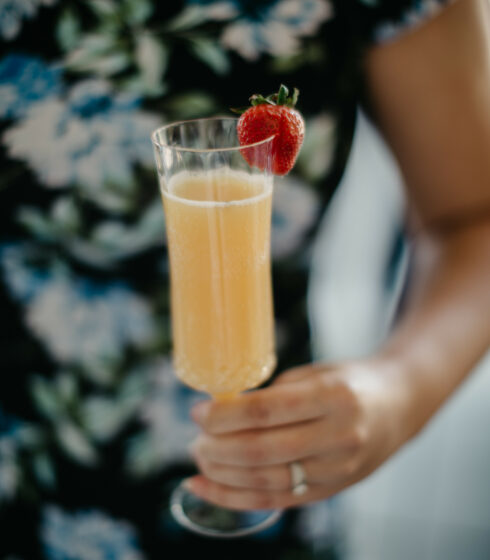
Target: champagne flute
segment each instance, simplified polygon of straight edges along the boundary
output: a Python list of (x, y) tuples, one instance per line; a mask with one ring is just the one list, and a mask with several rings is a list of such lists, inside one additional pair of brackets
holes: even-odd
[[(229, 399), (241, 392), (258, 386), (270, 376), (276, 364), (270, 258), (270, 239), (273, 178), (271, 171), (273, 137), (247, 146), (240, 146), (237, 136), (237, 118), (215, 117), (173, 123), (153, 131), (152, 138), (165, 214), (169, 256), (174, 369), (180, 380), (194, 389), (208, 393), (215, 399)], [(171, 496), (171, 511), (180, 524), (200, 534), (218, 537), (232, 537), (248, 535), (269, 526), (281, 515), (278, 511), (231, 511), (206, 502), (191, 493), (181, 483)]]

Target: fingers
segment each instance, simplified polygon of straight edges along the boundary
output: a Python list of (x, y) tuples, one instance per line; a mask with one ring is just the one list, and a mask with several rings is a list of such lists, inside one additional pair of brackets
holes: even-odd
[(262, 510), (283, 509), (291, 506), (322, 498), (317, 496), (317, 492), (311, 488), (300, 498), (296, 497), (289, 491), (266, 492), (262, 491), (237, 488), (224, 485), (217, 483), (202, 476), (196, 476), (186, 480), (186, 487), (193, 493), (207, 501), (229, 509), (242, 510)]
[(269, 491), (238, 488), (221, 484), (199, 475), (186, 480), (186, 486), (193, 493), (207, 501), (229, 509), (242, 510), (264, 510), (283, 509), (300, 505), (327, 498), (335, 494), (350, 484), (352, 480), (343, 479), (334, 484), (318, 485), (309, 485), (307, 491), (300, 496), (294, 495), (290, 489), (286, 490)]
[(359, 449), (362, 443), (361, 435), (353, 430), (337, 431), (337, 426), (325, 417), (318, 420), (314, 420), (288, 426), (230, 434), (214, 436), (203, 434), (199, 436), (192, 446), (192, 453), (198, 458), (204, 461), (210, 461), (228, 465), (246, 467), (253, 467), (273, 465), (288, 463), (297, 459), (319, 455), (330, 452), (338, 452)]
[(290, 462), (278, 464), (251, 467), (222, 464), (204, 459), (197, 454), (196, 458), (202, 475), (189, 479), (187, 483), (189, 490), (208, 501), (228, 508), (240, 510), (280, 509), (299, 505), (329, 497), (366, 475), (359, 447), (337, 447), (322, 455), (302, 458), (300, 460), (307, 484), (307, 491), (299, 497), (292, 492), (293, 483), (290, 470)]
[(323, 416), (326, 412), (325, 386), (321, 383), (321, 378), (315, 379), (310, 378), (308, 382), (286, 383), (276, 385), (260, 390), (240, 395), (233, 399), (225, 401), (207, 401), (199, 403), (194, 408), (191, 413), (195, 421), (200, 424), (204, 431), (211, 434), (221, 434), (261, 428), (266, 428), (311, 420)]
[(306, 456), (314, 454), (320, 442), (316, 441), (318, 435), (322, 430), (320, 426), (312, 430), (311, 421), (289, 427), (280, 427), (267, 430), (244, 432), (237, 434), (226, 435), (214, 437), (206, 434), (199, 436), (192, 446), (192, 453), (202, 459), (230, 465), (248, 467), (287, 463), (299, 456)]
[(286, 464), (280, 465), (268, 466), (259, 468), (231, 466), (213, 462), (203, 461), (198, 461), (199, 471), (208, 479), (217, 483), (238, 488), (262, 490), (286, 490), (291, 488), (291, 477), (289, 469)]
[[(398, 440), (394, 438), (390, 418), (397, 418), (396, 407), (399, 400), (392, 398), (391, 386), (372, 364), (368, 367), (353, 363), (329, 368), (319, 365), (307, 366), (290, 370), (282, 379), (268, 388), (245, 394), (232, 401), (209, 403), (195, 410), (196, 417), (204, 431), (195, 442), (194, 454), (203, 474), (191, 479), (192, 491), (205, 499), (233, 509), (268, 509), (288, 507), (326, 498), (368, 475), (395, 450)], [(308, 489), (303, 495), (297, 497), (291, 490), (290, 463), (299, 460), (306, 474)]]
[[(291, 476), (290, 465), (285, 463), (278, 465), (266, 466), (257, 468), (251, 467), (237, 467), (198, 459), (198, 465), (201, 473), (208, 479), (217, 483), (228, 486), (253, 490), (274, 491), (290, 491), (293, 485)], [(309, 485), (335, 485), (344, 478), (353, 474), (357, 466), (355, 454), (349, 451), (341, 451), (311, 458), (300, 461), (306, 479)]]

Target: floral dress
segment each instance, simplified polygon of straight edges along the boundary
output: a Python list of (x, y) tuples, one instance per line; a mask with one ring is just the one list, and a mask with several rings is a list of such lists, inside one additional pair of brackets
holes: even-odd
[[(149, 132), (173, 120), (228, 113), (228, 107), (243, 105), (250, 93), (275, 91), (281, 82), (301, 88), (300, 107), (306, 118), (307, 136), (294, 172), (278, 180), (274, 203), (272, 252), (279, 371), (310, 360), (310, 338), (305, 302), (311, 244), (325, 208), (343, 172), (363, 87), (359, 61), (365, 48), (374, 41), (393, 40), (438, 11), (443, 3), (433, 0), (183, 0), (174, 2), (143, 0), (0, 0), (0, 217), (1, 374), (0, 379), (0, 560), (149, 560), (166, 557), (175, 546), (180, 555), (208, 552), (223, 558), (236, 553), (237, 543), (204, 539), (179, 528), (168, 513), (168, 495), (178, 480), (194, 472), (186, 448), (197, 432), (187, 413), (193, 402), (203, 397), (180, 384), (172, 373), (168, 286), (169, 276), (163, 214), (158, 192)], [(273, 559), (338, 558), (335, 530), (330, 525), (326, 502), (287, 513), (272, 529), (240, 541), (241, 551)]]

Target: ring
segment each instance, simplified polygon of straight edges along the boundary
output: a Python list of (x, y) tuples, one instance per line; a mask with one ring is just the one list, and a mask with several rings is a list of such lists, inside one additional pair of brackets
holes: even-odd
[(295, 461), (289, 464), (290, 472), (291, 476), (292, 490), (293, 495), (298, 496), (305, 494), (308, 490), (308, 486), (306, 480), (306, 475), (304, 470), (300, 462)]

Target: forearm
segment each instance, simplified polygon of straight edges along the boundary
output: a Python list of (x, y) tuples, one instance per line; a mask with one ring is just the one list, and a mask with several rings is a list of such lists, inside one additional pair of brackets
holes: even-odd
[(399, 164), (407, 190), (407, 196), (420, 228), (427, 233), (419, 234), (415, 243), (415, 264), (409, 300), (391, 336), (375, 361), (381, 370), (390, 372), (387, 378), (401, 381), (392, 384), (393, 392), (400, 386), (405, 407), (404, 440), (416, 433), (465, 378), (490, 345), (490, 168), (488, 155), (490, 147), (490, 59), (488, 55), (490, 14), (486, 0), (462, 0), (452, 4), (426, 25), (394, 42), (373, 48), (366, 57), (366, 78), (372, 111)]
[(447, 232), (422, 235), (415, 243), (414, 260), (414, 273), (407, 303), (398, 323), (377, 358), (392, 365), (404, 392), (406, 438), (410, 437), (419, 431), (430, 417), (462, 382), (490, 346), (490, 219), (486, 219)]

